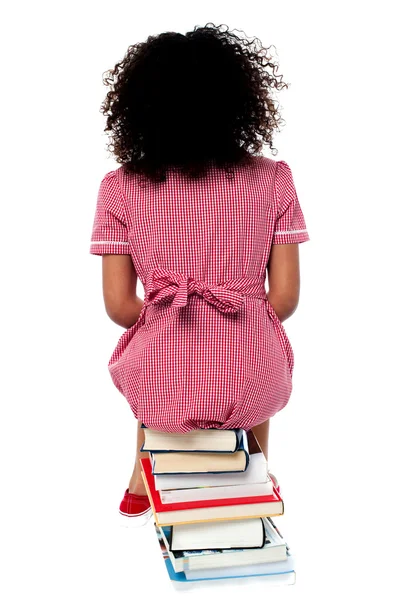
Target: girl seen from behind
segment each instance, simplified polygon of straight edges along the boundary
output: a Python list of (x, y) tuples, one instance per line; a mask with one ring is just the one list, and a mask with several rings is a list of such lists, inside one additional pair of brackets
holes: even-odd
[[(273, 135), (281, 122), (273, 92), (287, 87), (270, 55), (257, 39), (250, 41), (211, 23), (183, 34), (168, 31), (129, 47), (123, 59), (103, 79), (110, 89), (102, 106), (113, 153), (119, 167), (106, 173), (100, 184), (92, 231), (90, 253), (102, 256), (103, 294), (107, 315), (124, 330), (107, 365), (114, 384), (127, 401), (137, 421), (137, 446), (135, 466), (119, 510), (138, 520), (151, 513), (142, 478), (139, 460), (148, 454), (139, 452), (144, 440), (141, 425), (169, 432), (186, 432), (197, 428), (252, 429), (268, 459), (269, 419), (285, 407), (291, 395), (294, 360), (293, 349), (282, 324), (298, 307), (300, 283), (299, 244), (310, 240), (289, 163), (262, 155), (263, 143), (267, 143), (274, 154)], [(144, 301), (135, 294), (138, 277), (144, 286)]]

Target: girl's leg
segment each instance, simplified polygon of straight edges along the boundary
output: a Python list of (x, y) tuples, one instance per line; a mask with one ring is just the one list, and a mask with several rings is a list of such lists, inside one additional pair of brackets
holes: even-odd
[[(269, 426), (270, 418), (267, 421), (252, 428), (253, 433), (257, 439), (266, 458), (268, 461), (268, 450), (269, 430)], [(273, 481), (275, 486), (279, 489), (279, 485), (277, 479), (269, 470), (269, 463), (268, 466), (268, 473)]]
[(253, 427), (252, 430), (259, 443), (260, 446), (267, 460), (268, 460), (268, 450), (269, 430), (269, 426), (270, 418), (266, 421), (258, 425)]
[(136, 457), (135, 464), (132, 476), (129, 483), (129, 492), (134, 493), (140, 495), (147, 495), (144, 483), (142, 479), (141, 472), (140, 458), (149, 458), (149, 452), (141, 452), (140, 449), (144, 441), (144, 433), (141, 427), (141, 421), (138, 421), (137, 426), (137, 436), (136, 453)]

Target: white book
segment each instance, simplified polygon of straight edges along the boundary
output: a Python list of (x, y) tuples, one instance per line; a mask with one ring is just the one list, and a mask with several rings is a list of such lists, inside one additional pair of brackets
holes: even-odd
[(273, 492), (273, 483), (269, 475), (268, 482), (264, 483), (244, 484), (240, 485), (218, 486), (204, 486), (195, 488), (168, 490), (160, 490), (161, 502), (165, 504), (201, 500), (208, 500), (241, 497), (254, 497), (264, 495), (271, 495)]
[[(187, 581), (203, 580), (222, 578), (245, 577), (267, 575), (282, 575), (291, 573), (295, 576), (295, 569), (294, 557), (287, 552), (287, 560), (268, 563), (253, 564), (242, 566), (207, 569), (197, 569), (193, 571), (185, 571), (185, 576)], [(295, 578), (291, 583), (295, 583)]]
[(164, 527), (164, 531), (170, 541), (170, 550), (174, 551), (187, 550), (220, 549), (245, 548), (261, 548), (265, 540), (265, 528), (262, 518), (239, 519), (225, 521), (205, 522), (171, 526), (169, 535)]
[[(276, 531), (267, 518), (262, 518), (265, 529), (265, 537), (263, 546), (261, 548), (249, 549), (236, 549), (175, 551), (170, 550), (168, 531), (161, 526), (160, 529), (167, 551), (175, 572), (188, 571), (194, 571), (198, 569), (252, 565), (261, 563), (282, 561), (287, 559), (287, 546), (284, 540)], [(225, 520), (225, 526), (229, 527), (229, 522)]]

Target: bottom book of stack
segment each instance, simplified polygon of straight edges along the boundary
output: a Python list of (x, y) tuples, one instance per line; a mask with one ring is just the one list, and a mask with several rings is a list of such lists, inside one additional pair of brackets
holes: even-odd
[[(220, 565), (229, 564), (229, 558), (238, 555), (239, 550), (220, 550), (184, 551), (178, 552), (170, 550), (170, 527), (160, 527), (154, 522), (155, 530), (168, 575), (171, 581), (180, 584), (186, 584), (190, 582), (196, 582), (214, 580), (222, 580), (236, 578), (247, 578), (264, 577), (263, 581), (276, 585), (290, 585), (295, 584), (296, 576), (293, 557), (288, 546), (284, 547), (285, 559), (271, 562), (250, 562), (251, 554), (241, 564), (226, 566), (215, 566), (215, 557)], [(190, 568), (190, 559), (195, 568)], [(195, 558), (200, 560), (195, 564)]]

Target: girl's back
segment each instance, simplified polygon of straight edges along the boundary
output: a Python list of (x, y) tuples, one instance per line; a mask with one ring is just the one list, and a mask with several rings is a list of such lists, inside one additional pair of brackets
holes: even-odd
[(140, 185), (138, 175), (122, 167), (106, 174), (100, 185), (90, 247), (91, 254), (129, 254), (145, 291), (144, 305), (137, 322), (123, 333), (109, 361), (109, 368), (113, 382), (129, 403), (135, 416), (147, 426), (168, 431), (184, 432), (196, 428), (249, 428), (268, 419), (287, 404), (292, 390), (293, 352), (282, 323), (267, 298), (265, 288), (266, 270), (272, 244), (300, 243), (309, 240), (304, 218), (296, 193), (292, 173), (287, 162), (254, 155), (249, 163), (235, 168), (233, 178), (228, 178), (223, 170), (213, 165), (205, 178), (191, 179), (172, 169), (168, 173), (165, 181)]

